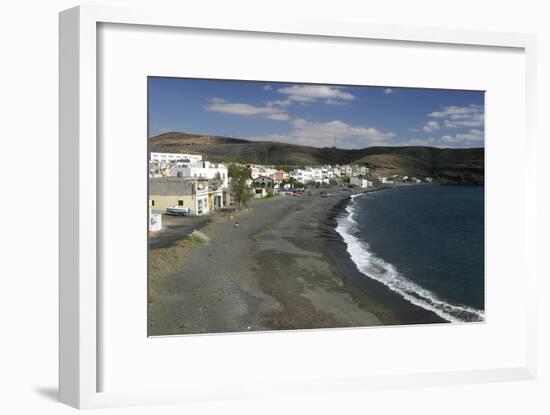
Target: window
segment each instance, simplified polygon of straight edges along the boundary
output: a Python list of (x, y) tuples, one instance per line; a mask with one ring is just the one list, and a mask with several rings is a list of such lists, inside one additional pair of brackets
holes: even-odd
[(151, 206), (155, 206), (155, 201), (153, 200), (151, 200)]
[(178, 200), (178, 206), (183, 206), (184, 205), (184, 201), (182, 200)]

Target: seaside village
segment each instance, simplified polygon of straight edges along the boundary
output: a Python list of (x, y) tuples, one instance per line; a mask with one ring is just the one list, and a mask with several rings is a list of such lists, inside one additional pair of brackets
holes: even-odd
[[(231, 178), (229, 172), (230, 165), (226, 163), (214, 163), (203, 159), (202, 155), (191, 154), (151, 152), (149, 162), (149, 231), (158, 231), (162, 229), (162, 215), (205, 215), (217, 210), (229, 207), (234, 204), (231, 192)], [(389, 177), (375, 177), (369, 173), (369, 168), (357, 164), (349, 165), (330, 165), (285, 169), (274, 166), (251, 164), (233, 164), (242, 167), (246, 167), (250, 173), (246, 180), (246, 187), (251, 197), (256, 199), (281, 195), (301, 195), (313, 188), (325, 188), (332, 184), (340, 184), (342, 190), (371, 187), (376, 184), (384, 185), (399, 182), (419, 183), (423, 182), (432, 182), (431, 178), (418, 179), (420, 178), (394, 175)], [(321, 191), (321, 196), (330, 196), (329, 192)]]

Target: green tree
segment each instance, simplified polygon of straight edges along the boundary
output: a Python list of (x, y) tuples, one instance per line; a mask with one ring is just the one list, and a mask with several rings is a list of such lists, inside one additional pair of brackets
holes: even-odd
[(231, 164), (228, 168), (228, 174), (231, 179), (231, 184), (230, 188), (232, 197), (237, 203), (237, 210), (247, 205), (252, 196), (250, 187), (248, 186), (247, 181), (251, 178), (250, 174), (250, 170), (245, 166), (235, 164)]

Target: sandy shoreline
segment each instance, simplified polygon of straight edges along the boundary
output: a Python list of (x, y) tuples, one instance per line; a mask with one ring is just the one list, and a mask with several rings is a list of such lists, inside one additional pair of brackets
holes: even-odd
[[(362, 290), (370, 295), (378, 301), (383, 306), (389, 308), (399, 324), (405, 325), (410, 324), (445, 323), (447, 322), (434, 313), (411, 303), (395, 292), (380, 282), (366, 276), (358, 270), (356, 265), (352, 260), (347, 250), (347, 246), (336, 230), (337, 221), (338, 217), (344, 214), (344, 209), (350, 200), (342, 200), (333, 209), (329, 218), (329, 229), (337, 236), (329, 239), (331, 247), (328, 251), (331, 259), (339, 270), (344, 275)], [(395, 188), (395, 186), (389, 187), (368, 190), (368, 192), (375, 191), (381, 191)]]
[[(154, 295), (150, 297), (148, 331), (150, 335), (229, 332), (240, 331), (372, 326), (442, 321), (431, 313), (412, 305), (381, 284), (362, 275), (357, 269), (347, 254), (345, 244), (334, 229), (336, 219), (349, 199), (350, 193), (337, 191), (332, 198), (321, 198), (318, 193), (298, 197), (287, 196), (255, 201), (248, 209), (232, 219), (229, 213), (216, 214), (202, 230), (209, 236), (210, 242), (166, 248), (166, 244), (158, 244), (179, 257), (172, 265), (152, 271), (149, 283)], [(165, 251), (152, 248), (150, 256), (164, 255)], [(235, 221), (239, 222), (239, 228), (234, 227)]]

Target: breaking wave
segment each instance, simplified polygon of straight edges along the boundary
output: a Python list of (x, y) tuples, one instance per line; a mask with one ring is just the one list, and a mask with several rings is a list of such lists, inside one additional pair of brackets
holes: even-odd
[(484, 312), (464, 305), (451, 304), (445, 301), (432, 292), (415, 283), (403, 275), (391, 264), (376, 256), (372, 251), (368, 243), (358, 238), (355, 231), (358, 224), (355, 218), (356, 203), (354, 199), (360, 195), (351, 195), (351, 200), (346, 207), (347, 213), (337, 219), (336, 231), (340, 234), (347, 246), (347, 250), (359, 271), (366, 276), (382, 283), (414, 305), (418, 306), (433, 312), (442, 318), (450, 322), (471, 322), (484, 320)]

